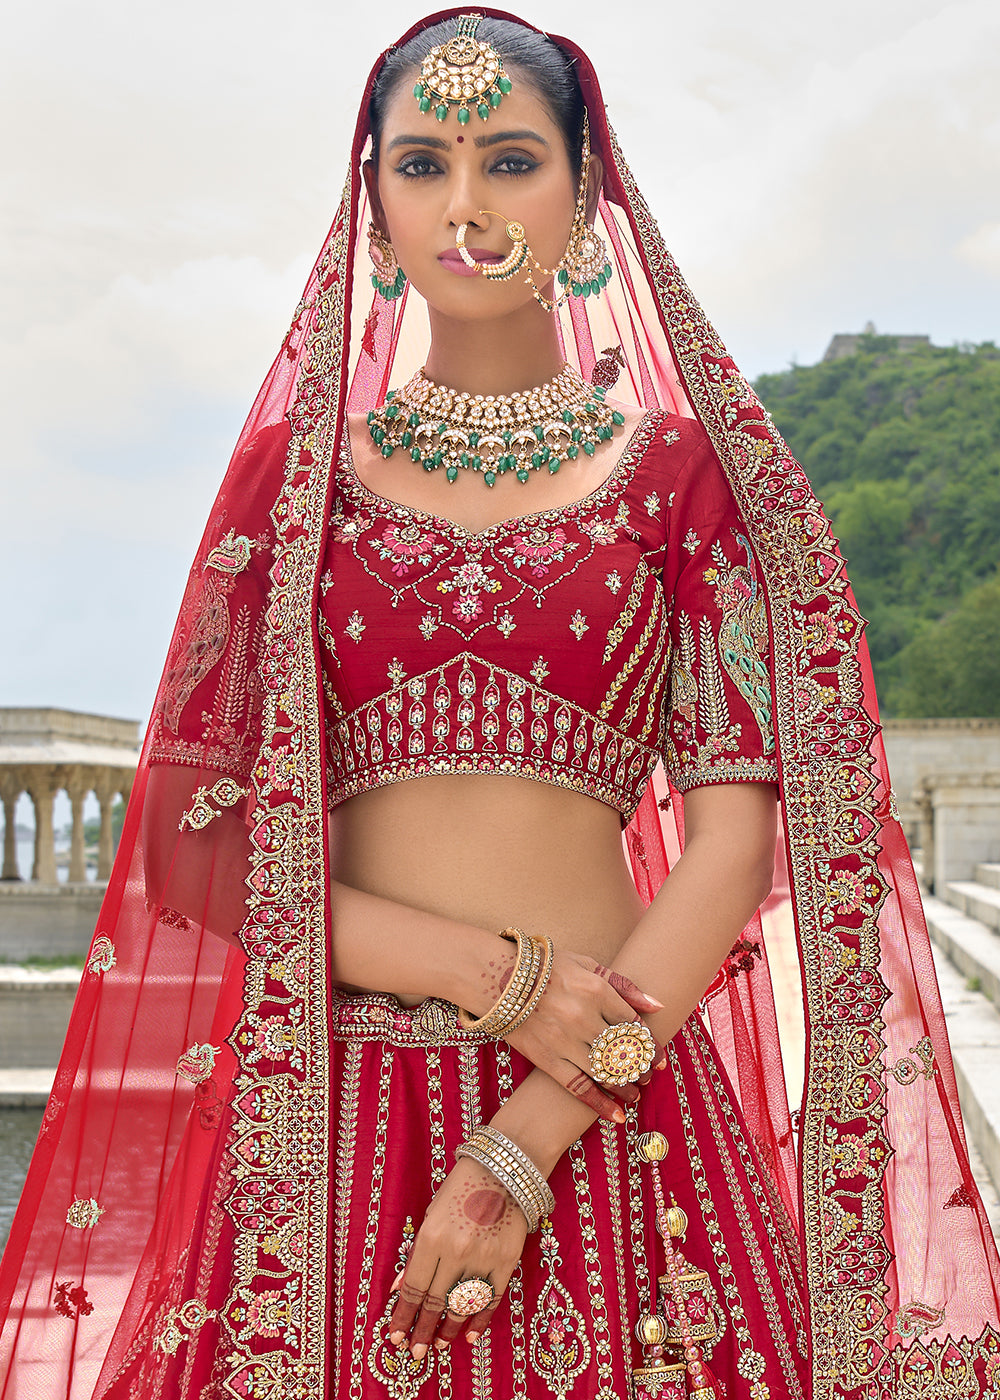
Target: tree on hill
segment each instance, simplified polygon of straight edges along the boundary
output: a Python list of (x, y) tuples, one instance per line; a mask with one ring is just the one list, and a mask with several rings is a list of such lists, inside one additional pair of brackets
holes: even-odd
[[(861, 611), (869, 620), (868, 634), (879, 692), (887, 713), (897, 715), (1000, 714), (1000, 683), (989, 682), (990, 662), (973, 658), (975, 626), (988, 627), (991, 607), (997, 609), (997, 523), (1000, 519), (1000, 350), (993, 344), (944, 348), (929, 346), (900, 354), (891, 337), (862, 336), (856, 355), (760, 377), (755, 387), (811, 478), (842, 544)], [(933, 647), (942, 648), (939, 662), (931, 664)]]

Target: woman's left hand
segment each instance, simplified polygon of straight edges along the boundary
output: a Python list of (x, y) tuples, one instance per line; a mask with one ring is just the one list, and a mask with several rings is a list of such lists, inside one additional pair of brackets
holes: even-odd
[[(416, 1359), (422, 1358), (432, 1343), (439, 1349), (451, 1343), (462, 1330), (479, 1336), (489, 1324), (523, 1250), (527, 1232), (526, 1217), (498, 1180), (481, 1164), (462, 1157), (436, 1192), (414, 1241), (404, 1270), (393, 1283), (399, 1294), (390, 1321), (390, 1341), (397, 1346), (407, 1345)], [(489, 1305), (472, 1316), (462, 1316), (447, 1309), (447, 1294), (456, 1284), (467, 1278), (484, 1278), (491, 1283), (495, 1293)]]

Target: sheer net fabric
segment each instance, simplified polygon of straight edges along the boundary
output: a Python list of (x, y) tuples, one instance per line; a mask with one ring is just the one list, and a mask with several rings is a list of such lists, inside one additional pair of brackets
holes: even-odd
[[(364, 102), (342, 203), (282, 347), (250, 412), (193, 564), (104, 904), (34, 1159), (0, 1272), (0, 1397), (117, 1395), (158, 1395), (181, 1384), (203, 1328), (218, 1329), (213, 1382), (218, 1395), (284, 1397), (327, 1393), (331, 1348), (327, 1299), (333, 1204), (330, 1039), (337, 950), (326, 907), (325, 780), (317, 627), (318, 582), (335, 460), (347, 410), (365, 411), (424, 360), (427, 315), (412, 292), (391, 305), (371, 300), (361, 165), (368, 133)], [(620, 342), (627, 362), (616, 395), (701, 420), (730, 483), (763, 582), (770, 632), (783, 835), (774, 895), (722, 968), (707, 997), (707, 1018), (751, 1135), (790, 1216), (798, 1223), (810, 1308), (813, 1394), (826, 1400), (885, 1397), (985, 1400), (997, 1371), (1000, 1266), (969, 1168), (947, 1038), (917, 891), (891, 796), (862, 627), (829, 527), (804, 477), (679, 274), (611, 133), (592, 65), (570, 41), (557, 40), (576, 60), (606, 178), (597, 221), (616, 269), (609, 291), (561, 313), (566, 356), (588, 376), (602, 348)], [(683, 812), (656, 774), (624, 836), (639, 891), (650, 900), (683, 844)], [(797, 1150), (791, 1129), (767, 953), (792, 940), (801, 965), (805, 1052)], [(178, 1296), (194, 1250), (204, 1295)], [(179, 711), (200, 717), (197, 744), (180, 745)], [(281, 1325), (256, 1328), (267, 1294)]]

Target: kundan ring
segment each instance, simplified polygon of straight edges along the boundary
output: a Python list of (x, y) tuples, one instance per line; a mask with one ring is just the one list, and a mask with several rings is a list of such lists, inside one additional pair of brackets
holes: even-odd
[(641, 1021), (609, 1025), (591, 1044), (589, 1058), (592, 1077), (596, 1082), (619, 1086), (634, 1083), (652, 1067), (656, 1048), (652, 1034)]
[(472, 1277), (460, 1281), (450, 1289), (446, 1297), (447, 1309), (454, 1314), (464, 1317), (469, 1317), (479, 1312), (490, 1304), (496, 1295), (493, 1286), (486, 1278)]

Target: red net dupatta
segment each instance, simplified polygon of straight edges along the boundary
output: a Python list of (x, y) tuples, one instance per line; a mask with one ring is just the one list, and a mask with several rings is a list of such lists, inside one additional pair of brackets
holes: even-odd
[[(0, 1273), (0, 1397), (172, 1397), (192, 1395), (193, 1376), (211, 1375), (214, 1395), (282, 1400), (330, 1393), (335, 1137), (328, 1047), (337, 937), (328, 917), (323, 714), (317, 609), (332, 473), (348, 410), (365, 411), (424, 359), (426, 312), (412, 290), (390, 304), (371, 297), (361, 165), (368, 137), (367, 96), (362, 103), (343, 200), (287, 335), (243, 429), (190, 574), (108, 889), (39, 1140)], [(566, 356), (588, 376), (604, 346), (622, 346), (621, 396), (700, 419), (729, 481), (755, 558), (770, 627), (775, 740), (781, 775), (783, 838), (774, 894), (710, 988), (706, 1014), (744, 1116), (791, 1216), (798, 1218), (810, 1309), (812, 1391), (819, 1400), (987, 1400), (996, 1390), (1000, 1264), (969, 1169), (945, 1027), (915, 882), (892, 802), (861, 622), (829, 527), (806, 479), (684, 283), (615, 141), (591, 63), (570, 40), (555, 40), (575, 59), (606, 176), (597, 222), (615, 272), (605, 293), (561, 312)], [(650, 900), (683, 842), (682, 810), (657, 777), (625, 835), (638, 888)], [(800, 960), (805, 1052), (798, 1143), (791, 1133), (767, 954)], [(424, 19), (404, 40), (457, 9)]]

